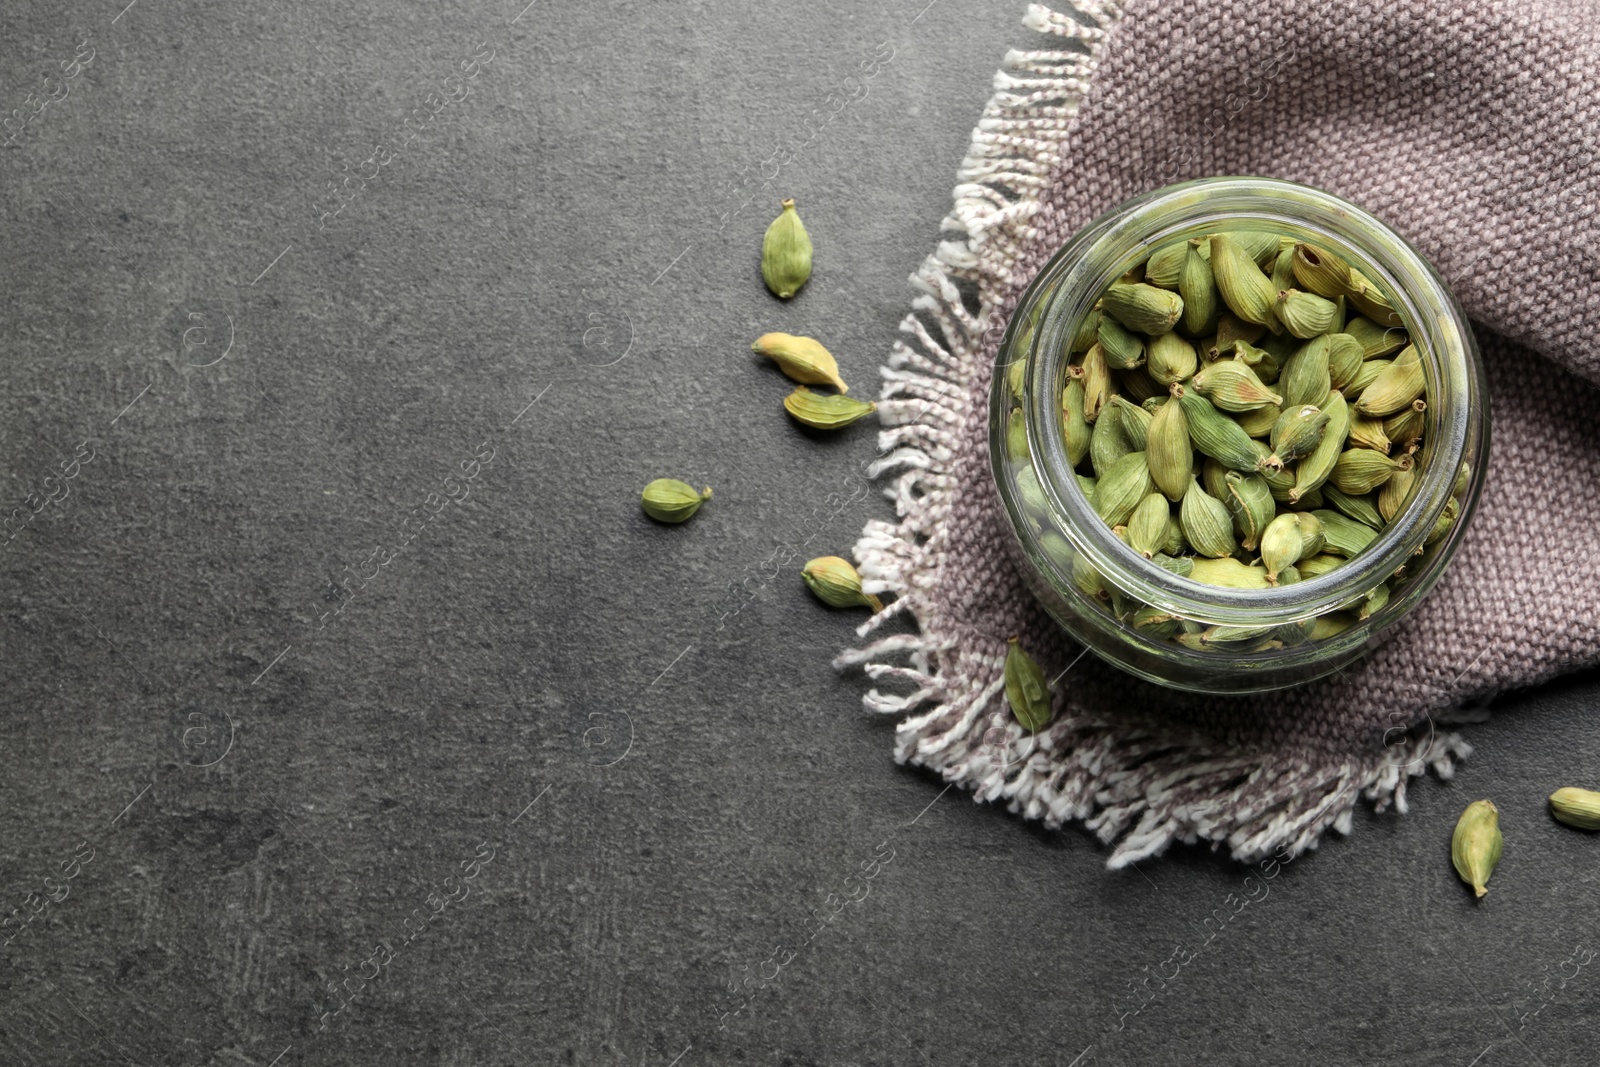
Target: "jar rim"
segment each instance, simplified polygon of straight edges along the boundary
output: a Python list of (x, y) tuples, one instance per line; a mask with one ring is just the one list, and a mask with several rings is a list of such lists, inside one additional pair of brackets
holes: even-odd
[[(1017, 336), (1016, 324), (1044, 284), (1053, 286), (1024, 360), (1024, 413), (1033, 463), (1051, 507), (1065, 518), (1063, 533), (1077, 552), (1109, 582), (1163, 611), (1220, 624), (1259, 625), (1299, 622), (1327, 612), (1386, 581), (1421, 547), (1450, 501), (1460, 465), (1473, 442), (1475, 409), (1486, 400), (1473, 334), (1462, 310), (1430, 264), (1400, 235), (1366, 211), (1313, 187), (1271, 178), (1227, 177), (1199, 179), (1157, 189), (1125, 202), (1084, 227), (1052, 257), (1023, 296), (1001, 351), (1005, 354)], [(1170, 572), (1126, 546), (1092, 508), (1079, 487), (1065, 444), (1059, 392), (1070, 357), (1071, 334), (1103, 289), (1155, 247), (1208, 231), (1265, 227), (1329, 245), (1387, 291), (1421, 359), (1430, 397), (1464, 398), (1467, 402), (1432, 403), (1411, 502), (1365, 549), (1331, 572), (1293, 584), (1257, 590), (1214, 587)]]

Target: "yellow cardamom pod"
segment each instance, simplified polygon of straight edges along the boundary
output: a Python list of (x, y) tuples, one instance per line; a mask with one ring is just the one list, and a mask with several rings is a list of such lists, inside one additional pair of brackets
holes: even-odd
[(804, 425), (823, 430), (834, 430), (842, 428), (877, 410), (877, 403), (863, 402), (843, 395), (815, 393), (803, 386), (798, 386), (784, 401), (784, 405), (789, 414)]
[(797, 213), (793, 199), (784, 199), (780, 215), (768, 226), (762, 246), (761, 267), (764, 282), (773, 293), (782, 299), (789, 299), (808, 279), (811, 272), (813, 247), (808, 234)]
[(1311, 244), (1301, 243), (1295, 245), (1291, 265), (1294, 277), (1305, 290), (1331, 300), (1345, 294), (1348, 286), (1349, 264), (1336, 254)]
[(777, 332), (763, 334), (752, 345), (752, 350), (773, 360), (784, 374), (800, 384), (832, 385), (842, 393), (848, 392), (848, 387), (839, 376), (837, 362), (824, 346), (812, 338)]
[(1008, 642), (1009, 646), (1004, 664), (1004, 680), (1007, 699), (1014, 716), (1023, 727), (1035, 734), (1047, 726), (1053, 714), (1048, 686), (1042, 670), (1034, 659), (1020, 647), (1019, 637), (1011, 637)]
[(660, 478), (652, 481), (643, 490), (641, 496), (643, 510), (652, 518), (664, 523), (681, 523), (691, 518), (705, 501), (711, 498), (713, 490), (708, 486), (698, 493), (688, 484), (676, 479)]
[(883, 611), (883, 604), (877, 596), (863, 592), (861, 575), (850, 562), (836, 555), (811, 559), (802, 570), (802, 579), (816, 597), (831, 607), (844, 608), (864, 606), (876, 613)]
[(1600, 830), (1600, 792), (1572, 787), (1564, 787), (1551, 794), (1549, 800), (1552, 813), (1558, 820), (1570, 826), (1587, 830)]
[(1452, 838), (1451, 853), (1453, 865), (1461, 879), (1473, 888), (1477, 897), (1482, 898), (1487, 892), (1486, 883), (1500, 860), (1503, 849), (1503, 837), (1500, 830), (1498, 810), (1492, 801), (1486, 799), (1470, 803), (1460, 816)]

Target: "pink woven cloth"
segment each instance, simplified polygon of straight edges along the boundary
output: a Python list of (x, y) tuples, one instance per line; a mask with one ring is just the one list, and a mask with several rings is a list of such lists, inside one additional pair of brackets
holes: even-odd
[[(1444, 777), (1470, 747), (1445, 725), (1462, 707), (1600, 660), (1600, 392), (1600, 243), (1595, 213), (1600, 204), (1600, 10), (1587, 0), (1519, 0), (1466, 5), (1418, 0), (1081, 0), (1076, 17), (1030, 7), (1025, 24), (1048, 35), (1038, 51), (1009, 53), (960, 173), (946, 240), (912, 279), (919, 292), (884, 371), (880, 470), (892, 474), (898, 521), (869, 523), (855, 550), (869, 589), (898, 597), (860, 630), (867, 644), (838, 657), (876, 680), (866, 706), (897, 715), (896, 760), (935, 768), (948, 780), (1050, 827), (1081, 819), (1109, 845), (1112, 868), (1159, 853), (1175, 841), (1208, 841), (1242, 861), (1311, 848), (1329, 827), (1348, 833), (1359, 800), (1404, 811), (1408, 777), (1431, 770)], [(1368, 209), (1409, 239), (1435, 264), (1473, 318), (1489, 376), (1492, 425), (1488, 478), (1477, 517), (1448, 574), (1389, 642), (1333, 680), (1248, 700), (1197, 698), (1137, 681), (1081, 651), (1029, 597), (1003, 543), (1012, 537), (989, 471), (987, 398), (996, 343), (1023, 289), (1049, 256), (1087, 221), (1131, 196), (1175, 181), (1219, 174), (1267, 175), (1315, 185)], [(1056, 683), (1054, 724), (1032, 740), (1012, 720), (1001, 689), (1005, 639), (1017, 633)], [(886, 620), (909, 613), (916, 633), (889, 633)]]

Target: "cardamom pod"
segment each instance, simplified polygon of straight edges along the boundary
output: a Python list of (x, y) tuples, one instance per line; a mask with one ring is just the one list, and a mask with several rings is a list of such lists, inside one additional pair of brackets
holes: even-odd
[(1213, 328), (1222, 308), (1209, 260), (1191, 241), (1188, 245), (1181, 272), (1176, 287), (1183, 302), (1182, 326), (1190, 335), (1203, 335)]
[(1239, 338), (1234, 344), (1233, 355), (1234, 359), (1247, 365), (1255, 372), (1262, 383), (1268, 385), (1276, 383), (1281, 374), (1281, 365), (1279, 359), (1271, 352), (1264, 348), (1259, 348)]
[(1008, 388), (1013, 398), (1018, 400), (1022, 399), (1026, 362), (1023, 358), (1014, 358), (1006, 367), (1006, 377)]
[(1318, 336), (1308, 341), (1292, 354), (1285, 364), (1278, 383), (1286, 406), (1297, 406), (1311, 404), (1322, 407), (1331, 388), (1330, 363), (1331, 343), (1327, 336)]
[(1226, 498), (1233, 520), (1234, 528), (1239, 537), (1240, 546), (1247, 551), (1256, 551), (1266, 528), (1276, 515), (1277, 509), (1271, 490), (1264, 476), (1260, 474), (1244, 474), (1231, 470), (1225, 477)]
[(1391, 415), (1412, 404), (1422, 393), (1425, 387), (1425, 380), (1419, 353), (1414, 345), (1408, 345), (1378, 377), (1364, 389), (1356, 403), (1356, 410), (1362, 413), (1379, 417)]
[(1127, 329), (1108, 313), (1102, 317), (1097, 335), (1098, 344), (1108, 367), (1114, 370), (1132, 369), (1143, 364), (1145, 343), (1139, 336)]
[[(1357, 620), (1351, 615), (1344, 613), (1329, 613), (1313, 620), (1308, 637), (1310, 641), (1322, 641), (1337, 637), (1356, 625)], [(1301, 569), (1304, 576), (1303, 565)]]
[(1447, 501), (1445, 506), (1430, 532), (1425, 538), (1424, 545), (1431, 546), (1444, 538), (1453, 528), (1459, 517), (1461, 505), (1457, 499), (1453, 497)]
[(1284, 569), (1297, 563), (1303, 554), (1304, 544), (1298, 521), (1298, 513), (1286, 512), (1275, 517), (1261, 534), (1260, 555), (1269, 583), (1277, 584), (1278, 575)]
[(690, 485), (676, 479), (659, 478), (650, 482), (641, 493), (642, 508), (651, 518), (664, 523), (680, 523), (690, 519), (713, 494), (710, 486), (697, 493)]
[(1394, 309), (1388, 297), (1382, 290), (1353, 267), (1350, 267), (1347, 291), (1342, 295), (1363, 315), (1381, 326), (1398, 327), (1402, 325), (1401, 317)]
[(752, 345), (752, 350), (773, 360), (782, 372), (794, 381), (804, 384), (832, 385), (842, 393), (848, 393), (848, 387), (839, 376), (837, 363), (829, 351), (813, 338), (777, 332), (763, 334)]
[(1270, 440), (1273, 451), (1267, 462), (1267, 469), (1283, 470), (1287, 464), (1311, 453), (1320, 442), (1329, 421), (1329, 415), (1314, 405), (1306, 404), (1296, 408), (1286, 409), (1272, 428)]
[(1200, 477), (1202, 485), (1210, 495), (1226, 502), (1229, 498), (1226, 479), (1229, 469), (1214, 459), (1204, 456), (1200, 469)]
[(1114, 378), (1116, 383), (1127, 398), (1136, 403), (1142, 404), (1151, 399), (1164, 398), (1167, 394), (1167, 387), (1159, 384), (1149, 375), (1147, 367), (1141, 366), (1133, 369), (1116, 372)]
[(1286, 245), (1284, 239), (1274, 232), (1255, 230), (1237, 230), (1228, 232), (1227, 236), (1243, 251), (1248, 258), (1264, 271), (1272, 267), (1280, 253)]
[(1067, 383), (1063, 391), (1063, 436), (1070, 464), (1076, 468), (1088, 454), (1092, 431), (1084, 416), (1084, 398), (1083, 375), (1080, 367), (1071, 366), (1067, 376)]
[(1354, 446), (1373, 450), (1386, 455), (1391, 449), (1391, 442), (1385, 431), (1384, 420), (1357, 412), (1352, 415), (1350, 423), (1349, 443)]
[(1135, 508), (1127, 523), (1129, 546), (1147, 559), (1151, 558), (1165, 545), (1170, 508), (1167, 498), (1161, 493), (1153, 492), (1145, 496)]
[(1341, 391), (1349, 401), (1355, 401), (1368, 386), (1390, 365), (1392, 361), (1381, 359), (1369, 359), (1364, 362), (1349, 383), (1342, 387)]
[(1180, 557), (1189, 547), (1184, 537), (1181, 526), (1177, 517), (1169, 514), (1167, 524), (1165, 537), (1161, 547), (1161, 554), (1171, 557)]
[(1086, 500), (1092, 499), (1098, 480), (1094, 477), (1076, 473), (1075, 478), (1079, 487)]
[(1126, 438), (1130, 444), (1133, 451), (1144, 451), (1146, 447), (1147, 433), (1153, 414), (1120, 395), (1116, 395), (1111, 398), (1106, 414), (1119, 420)]
[(1304, 557), (1296, 566), (1303, 580), (1310, 580), (1332, 571), (1343, 565), (1347, 561), (1339, 556), (1326, 552)]
[(1183, 307), (1182, 298), (1175, 292), (1144, 283), (1130, 284), (1118, 282), (1111, 285), (1101, 299), (1102, 310), (1132, 330), (1152, 336), (1167, 332), (1174, 328), (1182, 315)]
[(1027, 512), (1037, 520), (1042, 520), (1049, 515), (1049, 504), (1035, 469), (1029, 464), (1016, 472), (1015, 479), (1019, 497)]
[(1235, 359), (1216, 361), (1199, 370), (1190, 381), (1188, 387), (1207, 397), (1219, 409), (1232, 412), (1243, 412), (1269, 405), (1281, 405), (1284, 398), (1266, 387), (1246, 362)]
[(1170, 639), (1180, 632), (1180, 621), (1177, 616), (1154, 607), (1147, 605), (1134, 614), (1132, 625), (1147, 636), (1159, 640)]
[(1263, 438), (1269, 436), (1273, 427), (1282, 416), (1284, 410), (1274, 403), (1248, 412), (1238, 413), (1235, 418), (1239, 425), (1251, 438)]
[(1265, 567), (1246, 565), (1233, 557), (1213, 559), (1196, 559), (1190, 575), (1191, 579), (1205, 584), (1234, 589), (1267, 589), (1270, 585)]
[(1070, 575), (1076, 556), (1069, 543), (1058, 533), (1052, 530), (1041, 534), (1039, 542), (1040, 549), (1049, 561), (1063, 574)]
[(1416, 481), (1414, 463), (1409, 455), (1403, 455), (1397, 459), (1402, 464), (1378, 490), (1377, 505), (1380, 513), (1385, 522), (1392, 522), (1408, 501)]
[(1357, 611), (1357, 618), (1361, 621), (1365, 621), (1381, 611), (1388, 604), (1392, 591), (1387, 583), (1382, 583), (1364, 597)]
[(836, 555), (812, 559), (806, 563), (801, 573), (802, 579), (810, 591), (825, 604), (836, 608), (867, 607), (875, 613), (883, 611), (883, 604), (877, 596), (863, 592), (861, 575), (850, 562)]
[(1192, 376), (1198, 367), (1198, 359), (1194, 346), (1175, 332), (1170, 331), (1151, 338), (1146, 349), (1146, 370), (1153, 381), (1163, 386), (1169, 386)]
[[(843, 395), (815, 393), (803, 386), (798, 386), (783, 402), (789, 414), (804, 425), (823, 430), (838, 430), (877, 410), (876, 402), (863, 402)], [(1016, 410), (1012, 415), (1020, 416), (1022, 411)], [(1026, 446), (1025, 431), (1022, 440)]]
[(1291, 504), (1299, 503), (1312, 491), (1319, 488), (1328, 479), (1342, 454), (1348, 435), (1350, 422), (1347, 404), (1341, 394), (1331, 392), (1321, 409), (1329, 416), (1321, 441), (1313, 451), (1296, 464), (1293, 485), (1286, 495)]
[(1357, 448), (1347, 450), (1340, 455), (1327, 481), (1336, 488), (1355, 497), (1374, 490), (1384, 485), (1402, 466), (1401, 462), (1369, 449)]
[(1078, 355), (1084, 353), (1097, 341), (1099, 328), (1103, 318), (1101, 311), (1097, 308), (1090, 310), (1079, 324), (1072, 341), (1070, 348), (1071, 354)]
[(763, 242), (761, 260), (762, 276), (767, 287), (781, 299), (790, 299), (808, 279), (811, 272), (813, 247), (808, 234), (797, 213), (793, 199), (784, 199), (780, 214), (767, 228)]
[(1552, 793), (1549, 798), (1552, 814), (1560, 821), (1567, 825), (1586, 830), (1600, 830), (1600, 792), (1572, 787), (1563, 787)]
[(1348, 334), (1331, 332), (1328, 336), (1329, 342), (1329, 367), (1331, 387), (1337, 389), (1342, 389), (1350, 384), (1360, 372), (1365, 360), (1364, 351), (1360, 343)]
[(1453, 833), (1451, 845), (1452, 863), (1460, 878), (1474, 889), (1475, 895), (1481, 899), (1487, 892), (1486, 884), (1501, 858), (1503, 850), (1503, 837), (1500, 830), (1498, 809), (1491, 800), (1484, 799), (1469, 804), (1460, 817)]
[(1269, 271), (1269, 280), (1280, 299), (1284, 291), (1293, 287), (1294, 282), (1292, 269), (1293, 247), (1284, 247), (1277, 252)]
[(1053, 711), (1048, 686), (1043, 672), (1035, 660), (1021, 648), (1019, 638), (1011, 637), (1004, 665), (1004, 677), (1006, 696), (1012, 712), (1019, 723), (1032, 734), (1036, 734), (1047, 726), (1053, 716)]
[(1178, 290), (1180, 277), (1190, 246), (1187, 241), (1180, 240), (1163, 246), (1151, 253), (1146, 262), (1143, 281), (1147, 284), (1170, 290)]
[(1322, 522), (1324, 535), (1324, 547), (1327, 552), (1348, 558), (1355, 556), (1367, 548), (1379, 535), (1376, 529), (1331, 509), (1318, 509), (1312, 513)]
[(1194, 449), (1217, 460), (1231, 469), (1249, 472), (1255, 470), (1260, 457), (1256, 447), (1257, 443), (1232, 419), (1217, 409), (1212, 402), (1198, 392), (1180, 386), (1173, 386), (1174, 394), (1183, 410)]
[(1247, 322), (1230, 312), (1225, 311), (1218, 317), (1215, 351), (1212, 355), (1213, 359), (1234, 351), (1235, 344), (1240, 341), (1253, 345), (1259, 342), (1267, 332), (1264, 325)]
[(1102, 409), (1112, 393), (1112, 380), (1102, 347), (1097, 341), (1086, 351), (1081, 365), (1084, 373), (1085, 402), (1084, 409), (1086, 421), (1096, 423)]
[(1174, 556), (1162, 553), (1154, 557), (1151, 561), (1179, 577), (1189, 577), (1192, 571), (1194, 559), (1188, 556)]
[(1006, 455), (1012, 462), (1025, 463), (1031, 459), (1031, 452), (1027, 434), (1025, 417), (1020, 408), (1013, 408), (1008, 417), (1006, 428)]
[(1151, 492), (1153, 486), (1143, 452), (1131, 452), (1116, 460), (1098, 480), (1092, 505), (1102, 520), (1112, 527), (1125, 525), (1140, 501)]
[(1174, 400), (1169, 400), (1157, 409), (1149, 424), (1146, 445), (1146, 456), (1152, 480), (1159, 490), (1169, 499), (1176, 502), (1182, 499), (1186, 493), (1194, 462), (1193, 448), (1187, 416), (1181, 404)]
[(1333, 328), (1338, 308), (1333, 302), (1323, 297), (1296, 289), (1290, 288), (1278, 292), (1275, 313), (1287, 331), (1294, 337), (1308, 339), (1322, 334)]
[(1232, 556), (1239, 548), (1233, 533), (1231, 517), (1227, 505), (1206, 492), (1192, 476), (1180, 506), (1179, 523), (1188, 543), (1198, 555), (1210, 558), (1222, 558)]
[(1075, 554), (1072, 561), (1071, 578), (1075, 587), (1087, 597), (1101, 601), (1110, 601), (1110, 594), (1105, 585), (1103, 577), (1082, 555)]
[[(1219, 294), (1229, 310), (1241, 320), (1263, 326), (1275, 333), (1281, 329), (1274, 313), (1276, 292), (1267, 276), (1236, 239), (1243, 234), (1219, 234), (1209, 235), (1211, 251), (1210, 263)], [(1272, 255), (1276, 257), (1276, 243), (1274, 239)]]
[(1089, 455), (1091, 466), (1097, 479), (1103, 478), (1115, 462), (1134, 450), (1128, 439), (1123, 423), (1108, 409), (1094, 424), (1090, 435)]
[(1382, 425), (1386, 434), (1396, 447), (1405, 449), (1421, 440), (1425, 430), (1426, 401), (1419, 397), (1410, 406), (1382, 421)]
[(1309, 243), (1299, 243), (1294, 246), (1292, 268), (1295, 279), (1305, 290), (1329, 299), (1343, 295), (1347, 291), (1349, 265), (1343, 258), (1332, 252)]
[(1343, 332), (1349, 335), (1363, 346), (1365, 360), (1390, 356), (1406, 347), (1409, 342), (1407, 331), (1396, 326), (1380, 325), (1370, 319), (1358, 316), (1349, 320), (1345, 325)]
[(1464, 493), (1470, 483), (1472, 474), (1472, 468), (1469, 462), (1463, 460), (1452, 486), (1451, 495), (1458, 497)]
[(1376, 529), (1381, 529), (1386, 521), (1379, 510), (1374, 496), (1370, 494), (1354, 496), (1345, 493), (1330, 485), (1324, 484), (1321, 490), (1327, 504), (1347, 516)]

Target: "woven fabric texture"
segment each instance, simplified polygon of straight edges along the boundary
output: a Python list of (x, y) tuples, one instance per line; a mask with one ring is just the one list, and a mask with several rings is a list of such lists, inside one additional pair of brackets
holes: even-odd
[[(882, 443), (899, 519), (869, 524), (855, 549), (869, 591), (897, 594), (892, 606), (860, 629), (868, 643), (837, 658), (883, 684), (865, 697), (868, 708), (898, 715), (896, 760), (928, 766), (975, 795), (1052, 826), (1082, 820), (1108, 844), (1113, 868), (1159, 853), (1175, 841), (1212, 843), (1244, 861), (1311, 848), (1329, 827), (1348, 833), (1357, 801), (1405, 810), (1408, 777), (1431, 770), (1445, 777), (1470, 747), (1445, 724), (1504, 691), (1600, 660), (1600, 493), (1600, 393), (1600, 251), (1595, 210), (1600, 206), (1600, 10), (1582, 1), (1530, 0), (1463, 5), (1417, 0), (1082, 0), (1072, 15), (1031, 7), (1025, 20), (1051, 47), (1009, 54), (958, 176), (947, 239), (912, 278), (918, 294), (884, 372)], [(1411, 241), (1439, 269), (1473, 319), (1490, 381), (1491, 445), (1486, 487), (1473, 525), (1448, 574), (1386, 644), (1334, 679), (1259, 698), (1198, 698), (1136, 681), (1080, 651), (1030, 598), (1003, 544), (1011, 535), (989, 473), (987, 398), (996, 345), (1023, 289), (1052, 253), (1086, 222), (1129, 197), (1175, 181), (1221, 174), (1267, 175), (1315, 185), (1368, 209)], [(1039, 738), (1027, 738), (1008, 713), (1000, 680), (1006, 637), (1018, 633), (1056, 683), (1056, 720)], [(884, 622), (907, 612), (916, 633), (884, 635)]]

